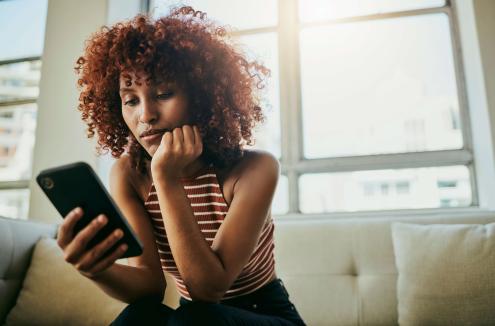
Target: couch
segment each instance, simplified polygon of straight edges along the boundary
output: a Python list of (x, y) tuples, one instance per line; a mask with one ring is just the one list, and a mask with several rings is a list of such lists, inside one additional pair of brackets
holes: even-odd
[[(394, 222), (412, 223), (420, 225), (487, 224), (495, 222), (495, 214), (471, 216), (401, 217), (394, 218), (382, 217), (336, 219), (280, 220), (275, 222), (275, 252), (277, 273), (286, 285), (291, 299), (308, 325), (398, 325), (398, 276), (391, 227)], [(24, 280), (33, 265), (35, 245), (42, 239), (55, 243), (58, 225), (4, 218), (0, 218), (0, 326), (7, 320), (7, 325), (14, 325), (12, 316), (20, 304), (24, 305), (17, 314), (16, 320), (33, 320), (32, 324), (43, 324), (42, 319), (48, 317), (67, 325), (107, 324), (125, 307), (124, 303), (115, 300), (110, 303), (98, 303), (97, 307), (112, 307), (112, 309), (91, 309), (91, 322), (78, 314), (78, 310), (93, 302), (93, 297), (105, 297), (102, 291), (81, 276), (59, 255), (49, 262), (37, 263), (38, 282)], [(171, 280), (167, 277), (167, 292), (163, 302), (173, 307), (177, 306), (177, 293)], [(59, 278), (69, 273), (73, 272), (73, 279), (63, 280), (65, 288), (57, 288)], [(45, 260), (57, 250), (53, 249), (37, 253)], [(67, 270), (63, 272), (53, 271), (58, 262)], [(74, 288), (84, 283), (74, 296), (66, 287)], [(46, 316), (60, 313), (53, 307), (64, 309), (64, 316)], [(27, 294), (20, 298), (28, 286), (32, 297), (30, 302)], [(417, 243), (418, 248), (422, 248), (423, 243)], [(45, 316), (40, 318), (40, 309)], [(42, 275), (43, 271), (52, 275)]]

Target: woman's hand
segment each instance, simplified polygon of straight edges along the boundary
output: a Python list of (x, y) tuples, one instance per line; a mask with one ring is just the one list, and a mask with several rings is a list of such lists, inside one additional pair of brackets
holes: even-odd
[(98, 216), (74, 236), (74, 227), (77, 222), (83, 215), (82, 209), (78, 207), (67, 214), (59, 228), (57, 239), (57, 244), (63, 249), (65, 261), (71, 264), (83, 275), (89, 278), (94, 277), (109, 267), (126, 252), (127, 246), (123, 244), (117, 248), (105, 258), (99, 259), (122, 237), (123, 233), (121, 229), (117, 229), (105, 239), (90, 249), (85, 249), (88, 243), (100, 230), (107, 223), (107, 218), (104, 214)]
[(201, 155), (203, 148), (200, 132), (198, 126), (185, 125), (179, 128), (175, 128), (172, 132), (167, 132), (163, 135), (159, 146), (153, 156), (151, 162), (151, 169), (153, 177), (180, 177), (185, 167), (196, 160)]

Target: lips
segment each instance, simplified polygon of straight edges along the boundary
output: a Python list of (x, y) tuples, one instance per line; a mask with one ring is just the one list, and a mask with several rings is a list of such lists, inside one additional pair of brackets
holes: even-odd
[(145, 131), (140, 134), (140, 138), (144, 141), (148, 143), (158, 142), (162, 140), (161, 139), (163, 135), (169, 129), (150, 129), (146, 131)]
[(161, 134), (165, 133), (168, 129), (153, 129), (144, 132), (140, 134), (140, 137), (143, 138), (150, 136), (156, 135), (157, 134)]
[(142, 139), (149, 142), (150, 141), (154, 141), (159, 140), (161, 139), (163, 134), (164, 134), (164, 131), (162, 132), (150, 134), (146, 136), (142, 136), (141, 139)]

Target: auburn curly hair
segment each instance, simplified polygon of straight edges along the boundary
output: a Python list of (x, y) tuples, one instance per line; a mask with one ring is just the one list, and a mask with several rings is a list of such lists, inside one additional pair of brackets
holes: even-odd
[(255, 60), (251, 61), (236, 47), (227, 34), (226, 28), (215, 24), (206, 18), (206, 14), (187, 6), (173, 9), (169, 15), (155, 19), (148, 15), (140, 14), (127, 21), (120, 22), (110, 27), (104, 26), (86, 40), (84, 54), (77, 59), (75, 70), (78, 75), (78, 87), (80, 94), (78, 108), (87, 127), (88, 139), (98, 133), (97, 156), (110, 151), (113, 158), (119, 158), (126, 150), (130, 156), (133, 168), (144, 174), (151, 157), (131, 133), (123, 118), (119, 88), (120, 75), (129, 80), (129, 73), (134, 72), (139, 80), (141, 75), (148, 75), (146, 82), (161, 80), (181, 81), (189, 98), (190, 111), (201, 132), (203, 143), (202, 157), (207, 162), (226, 167), (242, 157), (244, 144), (253, 145), (252, 128), (259, 122), (263, 122), (264, 117), (260, 104), (260, 92), (265, 86), (266, 77), (270, 76), (270, 70)]

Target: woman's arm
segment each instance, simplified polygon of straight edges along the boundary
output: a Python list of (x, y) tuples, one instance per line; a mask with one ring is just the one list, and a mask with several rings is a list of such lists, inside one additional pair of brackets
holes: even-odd
[(110, 176), (110, 188), (112, 196), (134, 231), (143, 244), (143, 253), (139, 256), (127, 258), (129, 266), (114, 263), (107, 269), (101, 273), (89, 278), (92, 280), (109, 295), (119, 300), (129, 303), (141, 297), (151, 295), (155, 295), (162, 301), (165, 291), (166, 283), (161, 266), (150, 221), (147, 213), (134, 187), (131, 182), (132, 178), (130, 170), (129, 159), (127, 156), (123, 156), (112, 165)]
[[(175, 262), (192, 298), (197, 300), (218, 302), (236, 279), (248, 261), (254, 250), (269, 212), (279, 173), (279, 163), (271, 154), (264, 152), (247, 152), (245, 156), (235, 169), (238, 177), (233, 190), (233, 199), (224, 221), (218, 231), (210, 248), (198, 226), (190, 204), (177, 173), (159, 173), (156, 169), (153, 177), (168, 239)], [(174, 130), (173, 142), (176, 146), (176, 131)], [(162, 167), (165, 171), (168, 167)]]
[(152, 281), (155, 277), (151, 270), (146, 268), (141, 267), (129, 266), (115, 263), (101, 273), (92, 277), (87, 278), (91, 280), (106, 293), (110, 296), (116, 299), (129, 304), (140, 298), (147, 296), (155, 296), (158, 300), (162, 301), (164, 296), (164, 291), (159, 290), (159, 287), (156, 282)]

